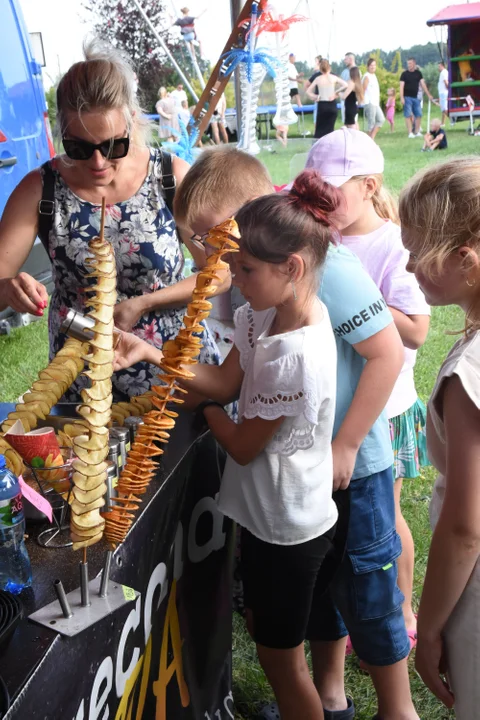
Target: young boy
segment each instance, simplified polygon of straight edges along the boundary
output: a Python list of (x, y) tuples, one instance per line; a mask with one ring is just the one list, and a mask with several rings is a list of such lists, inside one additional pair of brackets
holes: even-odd
[[(317, 600), (325, 610), (323, 626), (309, 628), (315, 684), (321, 698), (326, 720), (354, 718), (354, 703), (344, 695), (344, 663), (346, 639), (348, 631), (358, 654), (367, 663), (377, 694), (380, 717), (419, 720), (411, 699), (406, 658), (410, 649), (402, 611), (402, 596), (396, 584), (396, 559), (400, 553), (400, 542), (395, 530), (394, 501), (392, 471), (393, 458), (387, 419), (382, 413), (403, 363), (403, 347), (389, 311), (377, 288), (354, 255), (341, 245), (330, 248), (318, 295), (327, 306), (337, 339), (338, 364), (337, 406), (334, 433), (334, 490), (350, 491), (336, 494), (350, 499), (350, 518), (346, 554), (327, 596)], [(186, 175), (175, 196), (174, 212), (177, 225), (191, 236), (192, 241), (205, 247), (205, 236), (209, 229), (233, 215), (248, 201), (273, 191), (273, 186), (263, 165), (255, 158), (233, 148), (224, 147), (203, 153)], [(298, 678), (292, 668), (292, 691)]]
[(447, 148), (447, 139), (445, 130), (441, 127), (441, 123), (439, 119), (435, 118), (431, 120), (430, 127), (430, 132), (427, 132), (424, 137), (424, 145), (422, 149), (423, 152), (428, 151), (433, 151), (437, 149), (441, 150)]

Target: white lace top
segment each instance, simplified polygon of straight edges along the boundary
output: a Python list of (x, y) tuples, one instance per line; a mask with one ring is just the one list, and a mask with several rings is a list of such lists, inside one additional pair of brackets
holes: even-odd
[(276, 311), (254, 312), (248, 303), (235, 312), (235, 341), (240, 354), (240, 364), (245, 373), (239, 400), (239, 421), (255, 417), (274, 419), (284, 416), (285, 420), (266, 448), (249, 465), (241, 466), (228, 456), (219, 497), (219, 509), (262, 540), (270, 543), (284, 545), (300, 544), (323, 534), (333, 526), (337, 518), (336, 506), (332, 499), (332, 485), (333, 473), (331, 447), (336, 395), (336, 345), (327, 309), (322, 303), (324, 316), (320, 323), (280, 335), (268, 336)]

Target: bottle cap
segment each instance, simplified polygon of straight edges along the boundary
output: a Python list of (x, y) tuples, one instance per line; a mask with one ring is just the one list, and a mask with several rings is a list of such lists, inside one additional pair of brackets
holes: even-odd
[(6, 468), (6, 459), (4, 455), (0, 454), (0, 470), (2, 470)]

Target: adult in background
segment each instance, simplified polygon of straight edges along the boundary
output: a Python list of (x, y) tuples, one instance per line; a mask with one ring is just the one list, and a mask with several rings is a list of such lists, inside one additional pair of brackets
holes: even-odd
[[(344, 62), (345, 67), (340, 76), (342, 80), (348, 83), (350, 79), (350, 72), (351, 68), (356, 67), (356, 61), (355, 56), (352, 52), (345, 53)], [(342, 121), (345, 125), (345, 107), (343, 99), (341, 102), (341, 109)]]
[(341, 96), (344, 102), (344, 123), (347, 128), (359, 129), (357, 120), (358, 108), (358, 103), (364, 104), (364, 94), (361, 76), (358, 67), (354, 66), (349, 69), (350, 75), (345, 92)]
[(214, 144), (219, 145), (222, 141), (226, 144), (228, 144), (229, 140), (226, 128), (225, 116), (227, 105), (225, 94), (223, 92), (217, 103), (217, 105), (211, 119), (211, 127)]
[(446, 123), (448, 116), (448, 104), (449, 82), (449, 74), (444, 62), (442, 60), (438, 65), (439, 74), (438, 87), (439, 105), (442, 113), (441, 122), (442, 126)]
[(374, 139), (378, 131), (385, 121), (385, 117), (380, 105), (380, 90), (377, 76), (376, 75), (376, 62), (375, 58), (370, 58), (367, 62), (367, 71), (363, 79), (364, 103), (364, 112), (367, 123), (367, 131), (369, 136)]
[(297, 69), (295, 65), (296, 58), (294, 54), (290, 53), (289, 57), (288, 74), (288, 78), (290, 90), (290, 94), (291, 102), (301, 108), (302, 104), (299, 92), (298, 83), (303, 77), (303, 73), (298, 73)]
[[(0, 310), (10, 307), (19, 312), (42, 314), (48, 298), (46, 288), (27, 273), (18, 274), (33, 245), (39, 230), (39, 206), (45, 186), (50, 186), (53, 203), (52, 223), (47, 237), (41, 237), (51, 260), (54, 288), (49, 309), (50, 358), (64, 345), (65, 337), (59, 330), (69, 308), (85, 313), (88, 304), (86, 293), (95, 281), (90, 277), (88, 242), (99, 234), (102, 198), (106, 200), (105, 237), (113, 247), (117, 269), (117, 302), (114, 315), (115, 325), (123, 330), (133, 330), (135, 334), (161, 349), (165, 341), (175, 338), (181, 326), (186, 305), (192, 297), (196, 276), (183, 278), (184, 256), (172, 212), (166, 201), (164, 172), (169, 170), (167, 154), (149, 145), (148, 124), (132, 91), (133, 75), (131, 68), (115, 50), (93, 42), (84, 47), (85, 60), (74, 64), (62, 78), (57, 89), (57, 126), (61, 133), (65, 152), (25, 176), (9, 198), (0, 223)], [(157, 369), (143, 362), (133, 370), (116, 372), (112, 378), (114, 401), (146, 392), (156, 381)], [(208, 328), (202, 337), (204, 362), (218, 362), (219, 354)], [(172, 156), (171, 167), (178, 186), (189, 167), (185, 161)], [(200, 269), (206, 262), (205, 254), (186, 237), (184, 242)], [(82, 376), (66, 394), (67, 401), (80, 402), (79, 392), (88, 380)]]
[(170, 97), (173, 98), (177, 112), (181, 110), (183, 101), (188, 103), (188, 97), (186, 92), (185, 92), (183, 84), (181, 82), (177, 84), (176, 89), (170, 92)]
[(307, 89), (306, 92), (309, 98), (318, 103), (317, 116), (315, 131), (315, 138), (318, 139), (330, 133), (334, 130), (338, 113), (337, 100), (341, 92), (347, 89), (347, 83), (330, 72), (331, 67), (328, 60), (322, 59), (319, 64), (320, 75), (314, 81)]
[[(407, 70), (403, 71), (400, 78), (400, 99), (404, 109), (404, 116), (409, 138), (422, 137), (420, 129), (422, 114), (421, 104), (418, 98), (420, 86), (432, 102), (433, 98), (429, 91), (422, 74), (420, 70), (417, 68), (415, 58), (412, 57), (407, 59)], [(412, 115), (415, 120), (412, 122)]]
[(180, 135), (180, 128), (178, 118), (178, 112), (174, 100), (167, 92), (166, 88), (163, 85), (158, 92), (159, 99), (156, 104), (156, 112), (159, 114), (158, 139), (171, 141)]
[[(315, 57), (314, 64), (314, 71), (312, 75), (307, 79), (309, 80), (304, 80), (304, 86), (305, 90), (313, 83), (316, 78), (320, 76), (321, 72), (320, 71), (320, 63), (322, 59), (321, 55)], [(313, 118), (313, 123), (315, 128), (318, 107), (316, 102), (314, 103)]]

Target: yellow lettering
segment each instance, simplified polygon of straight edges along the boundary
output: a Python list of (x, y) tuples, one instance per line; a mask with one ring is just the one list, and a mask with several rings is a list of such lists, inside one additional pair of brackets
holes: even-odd
[[(166, 694), (167, 686), (175, 673), (177, 679), (182, 706), (187, 707), (190, 702), (189, 691), (184, 677), (183, 670), (180, 629), (176, 603), (176, 582), (174, 579), (170, 592), (162, 640), (159, 671), (158, 680), (153, 683), (153, 691), (157, 698), (156, 711), (156, 720), (167, 720), (166, 709)], [(169, 639), (171, 639), (173, 658), (172, 662), (167, 666), (168, 658)]]

